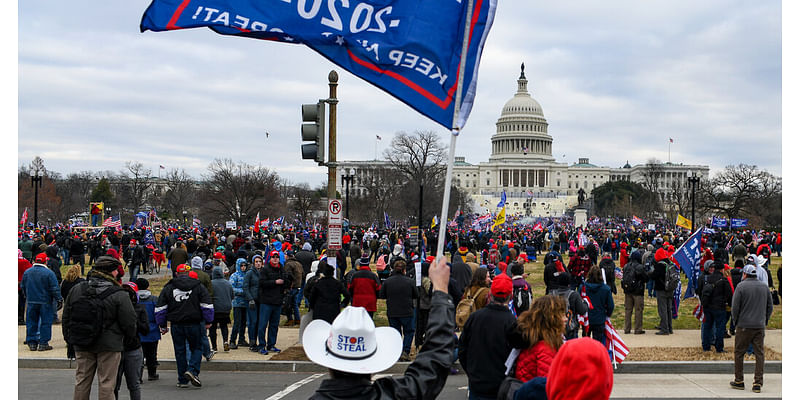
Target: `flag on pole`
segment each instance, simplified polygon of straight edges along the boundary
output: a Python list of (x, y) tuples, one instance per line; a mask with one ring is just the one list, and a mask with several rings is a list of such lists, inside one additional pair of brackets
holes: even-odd
[[(323, 2), (319, 0), (294, 2), (286, 0), (267, 5), (261, 0), (219, 0), (211, 2), (191, 2), (187, 0), (153, 0), (141, 19), (140, 31), (161, 31), (207, 27), (220, 34), (306, 45), (339, 66), (385, 91), (429, 118), (449, 129), (463, 128), (472, 108), (477, 86), (477, 77), (481, 54), (493, 21), (498, 0), (487, 0), (435, 2), (431, 1), (363, 0), (350, 6), (350, 2)], [(460, 83), (462, 90), (460, 100), (455, 97)], [(463, 74), (459, 72), (464, 61)]]
[(674, 143), (673, 139), (670, 137), (669, 140), (670, 143)]
[(504, 207), (507, 199), (505, 190), (504, 189), (501, 195), (501, 199), (497, 206), (498, 208), (503, 207)]
[(543, 230), (543, 228), (541, 222), (537, 222), (533, 227), (533, 231), (539, 231)]
[(384, 213), (385, 223), (385, 227), (388, 229), (390, 226), (390, 221), (387, 213), (385, 211)]
[(697, 288), (697, 280), (699, 273), (699, 268), (698, 264), (702, 257), (701, 248), (701, 239), (702, 229), (698, 229), (676, 250), (673, 256), (675, 260), (689, 279), (684, 299), (695, 296), (694, 290)]
[(494, 228), (503, 224), (506, 222), (506, 209), (507, 208), (503, 207), (496, 217), (493, 225), (491, 229), (494, 230)]
[(633, 223), (637, 225), (641, 225), (643, 222), (644, 221), (640, 218), (634, 215), (633, 214), (632, 218), (631, 218)]
[(686, 229), (692, 229), (692, 222), (686, 218), (679, 214), (677, 216), (675, 225), (682, 227)]
[(109, 227), (120, 228), (121, 226), (121, 221), (119, 215), (115, 216), (111, 216), (105, 220), (102, 224), (103, 227)]
[(24, 227), (28, 219), (28, 212), (27, 207), (26, 207), (21, 217), (20, 224)]
[(201, 220), (196, 217), (193, 217), (193, 227), (199, 227), (201, 224)]
[(438, 217), (435, 215), (434, 214), (431, 224), (431, 229), (433, 229), (438, 223)]
[(255, 219), (254, 226), (254, 231), (256, 232), (260, 232), (260, 222), (261, 224), (260, 217), (260, 212), (259, 210)]
[(612, 363), (616, 369), (616, 363), (621, 363), (630, 352), (618, 333), (614, 328), (611, 322), (611, 319), (607, 317), (605, 322), (606, 332), (606, 344), (611, 356)]

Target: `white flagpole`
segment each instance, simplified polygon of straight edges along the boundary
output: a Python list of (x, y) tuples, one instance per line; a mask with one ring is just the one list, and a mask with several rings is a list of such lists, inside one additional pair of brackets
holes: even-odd
[(460, 127), (456, 126), (460, 109), (460, 103), (462, 95), (464, 75), (468, 53), (470, 22), (472, 18), (473, 6), (474, 0), (468, 0), (467, 7), (467, 12), (465, 20), (464, 34), (462, 42), (462, 50), (458, 76), (457, 89), (455, 98), (453, 119), (450, 144), (442, 206), (436, 256), (438, 258), (444, 256), (444, 246), (450, 195), (452, 180), (452, 171), (454, 162), (456, 141), (458, 135), (460, 131)]

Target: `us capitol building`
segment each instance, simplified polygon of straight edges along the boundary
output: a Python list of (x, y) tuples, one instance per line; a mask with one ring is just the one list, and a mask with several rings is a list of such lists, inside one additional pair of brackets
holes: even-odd
[[(513, 97), (506, 102), (496, 123), (496, 132), (491, 137), (491, 154), (488, 162), (481, 162), (476, 165), (467, 163), (464, 156), (456, 156), (453, 171), (453, 184), (468, 193), (474, 201), (473, 212), (495, 211), (503, 189), (507, 197), (507, 213), (535, 216), (560, 216), (578, 204), (578, 193), (581, 188), (588, 199), (592, 190), (606, 182), (623, 180), (644, 183), (646, 174), (652, 173), (653, 168), (641, 163), (631, 167), (627, 162), (621, 168), (601, 167), (589, 163), (589, 158), (579, 158), (577, 163), (571, 164), (556, 161), (552, 154), (553, 138), (548, 132), (548, 123), (544, 116), (541, 105), (529, 94), (523, 64), (517, 83), (517, 90)], [(345, 188), (341, 175), (348, 173), (354, 175), (350, 188), (352, 195), (365, 195), (363, 183), (373, 175), (390, 173), (391, 166), (387, 161), (340, 161), (337, 166), (337, 190), (343, 194)], [(668, 201), (674, 187), (687, 185), (686, 179), (693, 173), (704, 179), (708, 179), (709, 167), (704, 165), (689, 165), (664, 163), (657, 166), (659, 193), (664, 201)]]

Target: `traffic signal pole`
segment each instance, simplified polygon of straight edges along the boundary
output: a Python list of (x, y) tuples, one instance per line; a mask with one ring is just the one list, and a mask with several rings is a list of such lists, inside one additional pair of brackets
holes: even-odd
[(336, 199), (336, 139), (337, 105), (338, 101), (336, 95), (338, 83), (338, 75), (335, 70), (331, 70), (328, 76), (329, 82), (329, 97), (326, 101), (329, 105), (329, 128), (328, 171), (328, 183), (327, 194), (328, 200)]

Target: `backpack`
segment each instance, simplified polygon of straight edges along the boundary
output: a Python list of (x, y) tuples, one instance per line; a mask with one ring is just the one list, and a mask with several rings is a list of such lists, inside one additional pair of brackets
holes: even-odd
[(532, 294), (531, 287), (527, 284), (522, 287), (518, 286), (514, 286), (512, 293), (513, 304), (516, 311), (518, 317), (522, 312), (527, 311), (530, 307), (532, 300)]
[[(101, 337), (105, 328), (104, 323), (104, 299), (113, 294), (124, 289), (113, 285), (98, 295), (93, 288), (88, 288), (84, 290), (81, 296), (72, 303), (71, 312), (72, 316), (69, 321), (68, 332), (66, 342), (74, 346), (91, 347)], [(83, 284), (88, 286), (88, 282)]]
[(471, 314), (475, 311), (475, 306), (474, 297), (481, 291), (479, 290), (469, 296), (466, 293), (459, 302), (456, 307), (455, 314), (455, 320), (457, 327), (462, 328), (468, 319)]
[(646, 258), (644, 263), (646, 275), (652, 279), (652, 275), (655, 267), (654, 252), (650, 252)]
[(680, 281), (680, 275), (677, 266), (671, 262), (666, 262), (666, 271), (664, 283), (665, 291), (669, 292), (673, 292), (677, 288)]
[(489, 256), (488, 263), (493, 265), (498, 266), (498, 265), (500, 261), (500, 255), (498, 250), (496, 249), (491, 249), (489, 252)]
[(634, 266), (629, 263), (623, 270), (623, 276), (621, 282), (621, 287), (625, 293), (629, 293), (636, 292), (640, 288), (636, 281), (636, 272)]
[(714, 291), (717, 282), (711, 283), (708, 282), (708, 278), (707, 274), (704, 278), (705, 283), (702, 290), (700, 295), (701, 303), (705, 308), (710, 301)]

